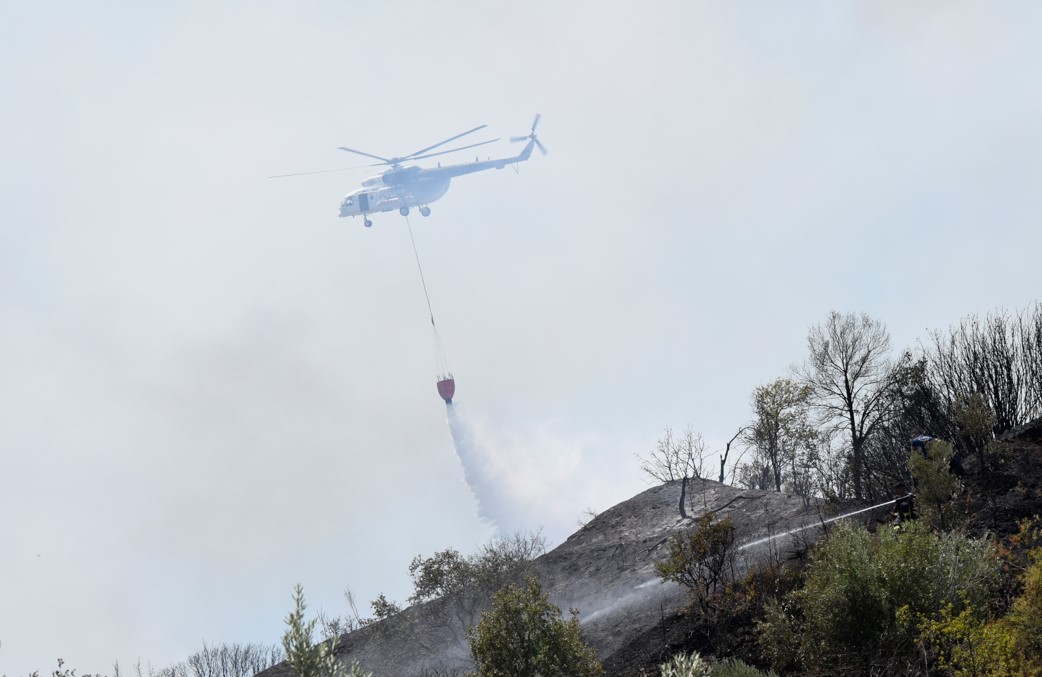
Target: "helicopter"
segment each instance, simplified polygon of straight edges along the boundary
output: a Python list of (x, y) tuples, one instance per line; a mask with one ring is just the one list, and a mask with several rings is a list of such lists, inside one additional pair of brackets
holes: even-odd
[[(536, 114), (528, 135), (510, 138), (510, 142), (527, 142), (518, 155), (462, 164), (424, 168), (415, 165), (403, 166), (404, 163), (460, 151), (499, 141), (494, 139), (438, 152), (430, 151), (485, 128), (488, 125), (481, 125), (433, 145), (401, 157), (387, 158), (343, 146), (337, 149), (381, 161), (371, 166), (389, 166), (383, 172), (362, 181), (362, 188), (347, 194), (339, 205), (339, 217), (362, 216), (364, 226), (368, 228), (373, 226), (370, 214), (397, 210), (402, 216), (408, 216), (415, 206), (423, 217), (429, 216), (431, 212), (429, 204), (441, 198), (448, 191), (452, 178), (490, 169), (502, 169), (528, 160), (536, 146), (544, 156), (548, 152), (537, 137), (535, 131), (542, 115)], [(270, 178), (301, 175), (289, 174)], [(308, 174), (322, 172), (302, 172)]]

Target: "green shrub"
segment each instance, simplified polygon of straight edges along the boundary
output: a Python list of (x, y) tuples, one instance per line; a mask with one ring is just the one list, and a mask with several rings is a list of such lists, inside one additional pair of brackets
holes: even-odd
[(959, 614), (954, 613), (952, 605), (948, 604), (935, 619), (919, 618), (920, 641), (925, 655), (934, 659), (936, 671), (956, 677), (1025, 677), (1025, 673), (1017, 669), (1013, 641), (1006, 624), (999, 622), (986, 623), (978, 609), (967, 605)]
[(938, 534), (917, 523), (909, 523), (901, 531), (885, 530), (875, 537), (859, 526), (841, 526), (813, 551), (804, 588), (789, 594), (780, 602), (768, 605), (764, 620), (758, 624), (761, 644), (776, 669), (797, 666), (829, 674), (862, 674), (897, 664), (905, 658), (913, 659), (921, 619), (936, 619), (947, 609), (956, 616), (969, 607), (984, 608), (998, 581), (998, 563), (990, 556), (991, 544), (955, 534)]
[(491, 608), (482, 614), (480, 622), (468, 632), (471, 652), (481, 677), (535, 677), (539, 675), (567, 675), (571, 677), (601, 677), (603, 670), (594, 653), (582, 637), (577, 611), (573, 610), (570, 620), (564, 620), (560, 609), (551, 603), (536, 579), (530, 578), (524, 586), (509, 584), (495, 595)]
[(928, 444), (928, 455), (913, 453), (909, 460), (909, 467), (916, 484), (916, 501), (922, 519), (934, 528), (944, 531), (950, 530), (958, 526), (962, 512), (956, 500), (963, 489), (960, 480), (950, 472), (950, 462), (954, 452), (952, 446), (946, 442), (935, 440)]
[(1018, 656), (1023, 665), (1035, 665), (1033, 675), (1042, 674), (1042, 547), (1031, 551), (1032, 564), (1022, 577), (1023, 591), (1014, 601), (1007, 620), (1011, 630), (1012, 638)]
[(695, 528), (685, 533), (673, 535), (668, 542), (668, 556), (654, 565), (661, 579), (681, 584), (689, 589), (702, 612), (708, 614), (712, 606), (712, 599), (734, 582), (737, 551), (735, 547), (735, 529), (730, 518), (717, 519), (713, 513), (707, 513), (698, 520)]
[(689, 654), (683, 653), (673, 656), (670, 661), (659, 666), (660, 677), (711, 677), (711, 666), (696, 651)]

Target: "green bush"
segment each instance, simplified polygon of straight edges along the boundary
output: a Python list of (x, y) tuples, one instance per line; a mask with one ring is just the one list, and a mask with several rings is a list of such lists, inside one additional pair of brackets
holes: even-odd
[(914, 659), (920, 618), (937, 619), (946, 608), (956, 616), (968, 607), (984, 608), (997, 583), (999, 571), (989, 543), (955, 534), (935, 534), (921, 524), (910, 523), (900, 531), (887, 529), (876, 536), (857, 526), (841, 526), (813, 551), (804, 587), (769, 606), (762, 622), (758, 624), (761, 644), (776, 669), (798, 666), (827, 674), (863, 674)]
[(958, 526), (962, 513), (959, 505), (955, 500), (963, 490), (960, 480), (950, 472), (950, 462), (954, 452), (952, 446), (946, 442), (934, 440), (928, 444), (928, 455), (913, 453), (909, 460), (909, 467), (916, 482), (916, 501), (922, 519), (934, 528), (944, 531), (950, 530)]
[(1012, 632), (1012, 640), (1018, 656), (1024, 665), (1035, 665), (1032, 675), (1042, 675), (1042, 547), (1031, 552), (1032, 564), (1022, 577), (1023, 591), (1014, 601), (1011, 611), (1007, 619)]
[(968, 605), (957, 613), (949, 603), (935, 618), (919, 617), (920, 642), (924, 654), (932, 658), (937, 671), (957, 677), (1042, 677), (1042, 548), (1030, 551), (1031, 564), (1020, 578), (1022, 592), (1013, 600), (1010, 611), (1004, 618), (990, 619), (978, 606)]
[(659, 666), (660, 677), (711, 677), (711, 666), (696, 651), (689, 654), (683, 653), (673, 656), (670, 661)]
[(577, 611), (573, 610), (570, 620), (564, 620), (560, 609), (551, 603), (536, 579), (530, 578), (524, 586), (509, 584), (495, 595), (491, 608), (482, 614), (480, 622), (468, 632), (471, 652), (481, 677), (535, 677), (539, 675), (566, 675), (570, 677), (601, 677), (603, 670), (594, 653), (582, 637)]
[(977, 607), (968, 606), (956, 615), (950, 605), (946, 605), (937, 618), (920, 618), (919, 628), (921, 645), (928, 662), (932, 662), (936, 672), (957, 677), (1026, 677), (1024, 672), (1017, 670), (1012, 638), (1006, 625), (1001, 622), (986, 623)]
[(713, 513), (707, 513), (698, 520), (695, 528), (685, 533), (673, 535), (668, 542), (668, 556), (654, 565), (661, 579), (681, 584), (689, 589), (703, 614), (711, 612), (713, 598), (734, 582), (737, 551), (735, 547), (735, 529), (730, 518), (717, 519)]

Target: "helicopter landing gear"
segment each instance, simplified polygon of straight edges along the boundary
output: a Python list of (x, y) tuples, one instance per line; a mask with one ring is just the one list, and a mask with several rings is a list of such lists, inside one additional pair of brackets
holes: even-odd
[(400, 214), (403, 216), (408, 216), (410, 212), (410, 211), (409, 207), (405, 206), (404, 206), (399, 209)]
[(431, 212), (430, 208), (426, 206), (422, 206), (419, 210), (421, 215), (425, 217), (429, 216)]
[(370, 219), (366, 218), (364, 221), (364, 227), (368, 228), (372, 227), (373, 223)]

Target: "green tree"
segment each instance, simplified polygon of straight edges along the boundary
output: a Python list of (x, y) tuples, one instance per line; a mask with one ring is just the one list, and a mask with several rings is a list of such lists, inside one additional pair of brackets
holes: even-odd
[(953, 452), (952, 446), (946, 442), (934, 440), (928, 443), (925, 454), (913, 452), (909, 461), (909, 467), (916, 484), (916, 501), (922, 519), (935, 528), (946, 531), (956, 527), (962, 513), (955, 500), (961, 492), (962, 486), (960, 480), (950, 472), (949, 467)]
[(810, 387), (785, 378), (780, 378), (754, 390), (752, 399), (754, 419), (745, 434), (745, 441), (755, 449), (756, 453), (771, 469), (774, 489), (780, 492), (784, 483), (790, 485), (793, 492), (808, 497), (813, 491), (811, 460), (815, 445), (816, 432), (811, 424), (809, 408), (812, 391)]
[(572, 677), (600, 677), (604, 670), (582, 636), (577, 610), (572, 610), (570, 619), (564, 620), (560, 609), (551, 603), (535, 578), (529, 578), (524, 585), (510, 584), (496, 594), (491, 608), (482, 614), (480, 622), (471, 628), (468, 635), (472, 654), (481, 677), (530, 677), (556, 675)]
[(715, 514), (707, 513), (698, 520), (694, 528), (682, 534), (674, 534), (668, 542), (668, 556), (655, 564), (656, 571), (662, 579), (678, 583), (689, 589), (702, 613), (707, 616), (714, 610), (714, 598), (728, 585), (734, 582), (736, 554), (735, 541), (735, 529), (730, 518), (717, 519)]
[(545, 551), (545, 540), (538, 532), (495, 539), (486, 544), (476, 553), (466, 557), (453, 549), (446, 549), (425, 558), (417, 555), (408, 566), (413, 585), (413, 593), (407, 601), (414, 607), (421, 626), (436, 629), (439, 638), (432, 642), (428, 633), (421, 637), (413, 633), (416, 623), (401, 623), (399, 628), (417, 648), (438, 654), (440, 645), (446, 642), (459, 644), (466, 639), (468, 629), (479, 620), (481, 612), (487, 608), (496, 592), (509, 584), (519, 584), (534, 574), (532, 561)]
[(355, 662), (350, 669), (346, 671), (336, 656), (336, 640), (315, 644), (313, 639), (317, 618), (305, 622), (305, 604), (302, 586), (296, 585), (294, 592), (294, 609), (286, 618), (287, 628), (282, 640), (287, 662), (298, 677), (371, 677), (371, 673), (364, 672)]

